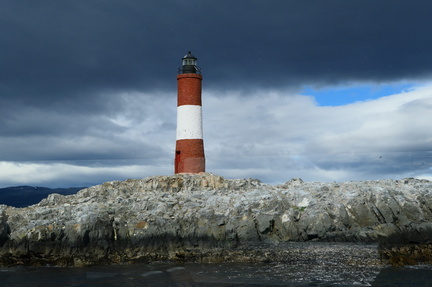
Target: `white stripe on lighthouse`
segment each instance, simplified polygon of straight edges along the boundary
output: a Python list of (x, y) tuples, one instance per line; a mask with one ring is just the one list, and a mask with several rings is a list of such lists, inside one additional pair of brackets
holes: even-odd
[(198, 105), (182, 105), (177, 107), (177, 129), (176, 138), (177, 140), (188, 139), (203, 139), (202, 120), (202, 107)]

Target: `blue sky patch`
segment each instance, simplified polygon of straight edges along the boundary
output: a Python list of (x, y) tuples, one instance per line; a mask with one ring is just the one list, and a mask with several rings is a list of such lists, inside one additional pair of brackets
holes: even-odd
[(371, 100), (396, 94), (413, 89), (418, 85), (411, 83), (403, 83), (399, 84), (359, 85), (342, 86), (321, 88), (315, 88), (308, 86), (303, 89), (301, 93), (303, 95), (313, 96), (320, 107), (321, 106), (339, 106), (361, 101)]

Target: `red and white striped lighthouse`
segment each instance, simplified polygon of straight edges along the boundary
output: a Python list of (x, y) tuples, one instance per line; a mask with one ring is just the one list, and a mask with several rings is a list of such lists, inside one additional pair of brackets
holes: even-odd
[(205, 162), (203, 136), (202, 121), (201, 85), (202, 79), (199, 68), (196, 64), (197, 58), (192, 55), (190, 51), (182, 58), (182, 65), (177, 76), (178, 87), (177, 110), (177, 126), (176, 139), (175, 162), (175, 173), (196, 173), (205, 172)]

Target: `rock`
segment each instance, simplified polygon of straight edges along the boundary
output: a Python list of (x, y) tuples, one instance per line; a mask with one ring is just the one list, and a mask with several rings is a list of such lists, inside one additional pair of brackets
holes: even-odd
[[(38, 204), (23, 208), (16, 208), (0, 205), (0, 264), (7, 265), (15, 264), (77, 266), (118, 263), (145, 262), (160, 260), (215, 262), (230, 260), (235, 261), (286, 260), (286, 242), (352, 242), (358, 244), (380, 244), (380, 257), (391, 263), (394, 257), (400, 258), (413, 245), (419, 250), (429, 251), (432, 240), (432, 183), (426, 180), (404, 179), (399, 181), (389, 180), (336, 183), (305, 182), (297, 178), (276, 186), (267, 185), (255, 179), (227, 179), (207, 173), (192, 175), (155, 176), (142, 179), (110, 182), (84, 189), (73, 195), (66, 196), (52, 194)], [(417, 256), (415, 261), (430, 260), (431, 256)]]

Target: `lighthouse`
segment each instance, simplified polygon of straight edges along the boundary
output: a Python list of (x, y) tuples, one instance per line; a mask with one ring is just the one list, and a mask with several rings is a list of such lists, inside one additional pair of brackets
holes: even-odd
[(201, 96), (202, 78), (200, 68), (196, 65), (197, 59), (190, 51), (182, 59), (182, 65), (179, 69), (179, 73), (177, 76), (178, 91), (177, 100), (177, 120), (176, 143), (174, 166), (175, 173), (196, 173), (205, 172), (205, 162), (203, 136), (202, 119), (202, 105)]

